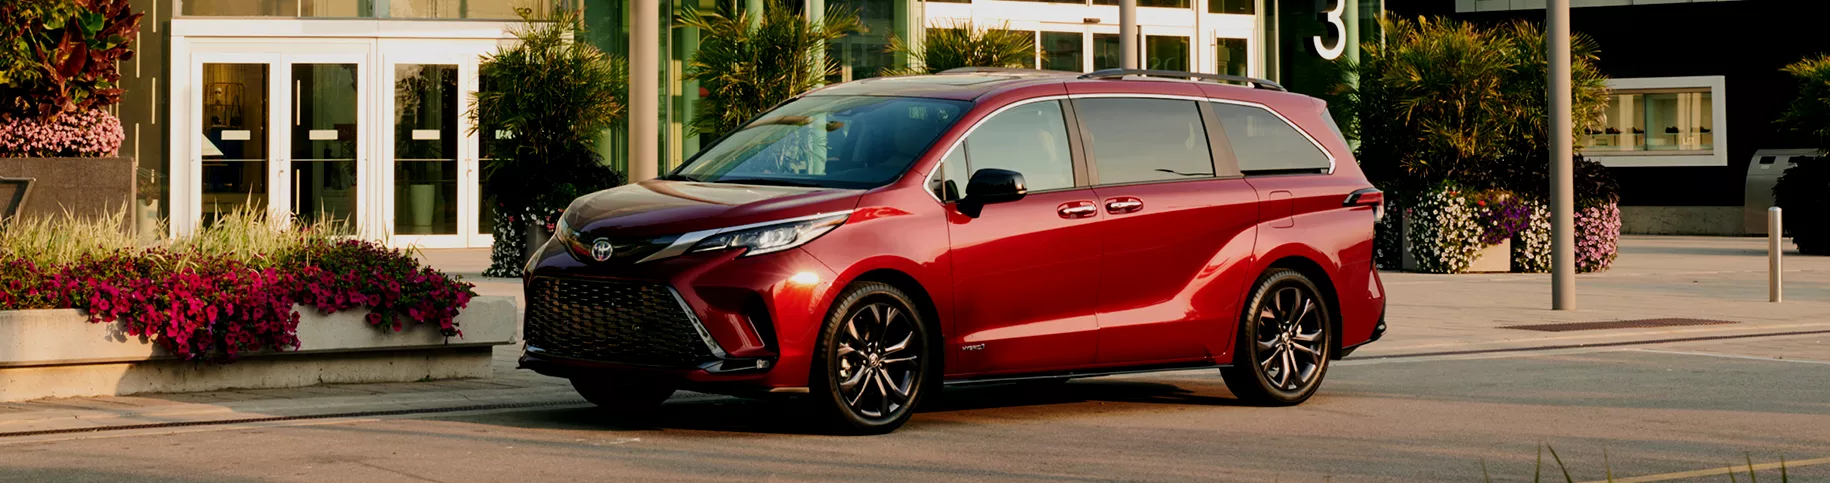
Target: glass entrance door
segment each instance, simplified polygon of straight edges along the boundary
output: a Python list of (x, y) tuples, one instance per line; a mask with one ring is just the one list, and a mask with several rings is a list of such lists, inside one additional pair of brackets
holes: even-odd
[(478, 141), (467, 115), (475, 88), (478, 57), (494, 48), (494, 43), (381, 41), (378, 46), (383, 94), (377, 97), (380, 114), (379, 170), (388, 178), (380, 190), (391, 201), (381, 214), (391, 231), (392, 245), (413, 245), (434, 248), (488, 246), (490, 239), (485, 231), (490, 225), (482, 220), (486, 213), (478, 177)]
[(258, 212), (269, 211), (269, 199), (273, 198), (275, 174), (271, 167), (279, 164), (274, 158), (274, 137), (270, 133), (272, 111), (269, 104), (274, 89), (273, 56), (224, 55), (220, 56), (200, 56), (192, 71), (196, 78), (194, 114), (196, 129), (191, 151), (197, 161), (198, 223), (207, 226), (226, 216), (241, 211)]
[(359, 213), (368, 200), (361, 195), (364, 178), (366, 140), (365, 103), (363, 97), (367, 91), (363, 56), (342, 57), (314, 55), (288, 58), (290, 107), (287, 141), (290, 155), (286, 187), (289, 217), (296, 223), (329, 225), (340, 232), (354, 234), (362, 223)]

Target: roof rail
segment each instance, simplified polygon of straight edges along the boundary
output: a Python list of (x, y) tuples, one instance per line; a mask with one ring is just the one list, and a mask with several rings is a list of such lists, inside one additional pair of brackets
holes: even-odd
[(1221, 82), (1233, 82), (1251, 84), (1254, 88), (1288, 92), (1286, 88), (1274, 82), (1264, 79), (1240, 76), (1200, 73), (1179, 71), (1144, 69), (1126, 69), (1115, 68), (1096, 71), (1079, 76), (1080, 79), (1112, 79), (1130, 76), (1159, 77), (1193, 79)]
[(1025, 68), (999, 67), (986, 67), (968, 66), (949, 69), (936, 73), (939, 74), (999, 73), (1016, 74), (1066, 74), (1072, 72)]

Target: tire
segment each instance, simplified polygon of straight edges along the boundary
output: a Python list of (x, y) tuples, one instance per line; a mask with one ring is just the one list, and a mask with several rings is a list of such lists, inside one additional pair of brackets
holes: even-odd
[(672, 388), (648, 383), (622, 382), (605, 381), (582, 378), (572, 378), (571, 382), (577, 392), (589, 402), (597, 406), (609, 415), (619, 418), (639, 417), (651, 414), (676, 391)]
[(848, 287), (837, 297), (820, 333), (810, 376), (811, 398), (817, 411), (824, 416), (836, 431), (845, 434), (881, 434), (893, 431), (904, 424), (938, 380), (939, 360), (928, 323), (909, 296), (891, 285), (874, 282), (861, 282)]
[(1262, 276), (1254, 287), (1240, 321), (1233, 364), (1221, 371), (1227, 386), (1241, 401), (1262, 406), (1291, 406), (1307, 401), (1319, 388), (1334, 352), (1333, 316), (1322, 293), (1312, 281), (1297, 271), (1285, 269), (1273, 269)]

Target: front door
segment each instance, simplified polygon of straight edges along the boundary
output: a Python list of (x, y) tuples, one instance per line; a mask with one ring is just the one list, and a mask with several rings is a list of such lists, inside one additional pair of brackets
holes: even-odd
[(382, 217), (391, 229), (393, 244), (441, 248), (487, 245), (487, 238), (481, 232), (480, 188), (478, 182), (478, 144), (467, 115), (477, 83), (477, 69), (480, 55), (492, 48), (494, 44), (411, 40), (385, 40), (380, 42), (381, 78), (387, 92), (381, 99), (380, 159), (386, 181), (383, 195), (392, 201)]
[(480, 56), (495, 49), (494, 41), (342, 39), (297, 45), (282, 42), (229, 40), (193, 43), (189, 76), (191, 138), (183, 150), (191, 160), (187, 176), (174, 176), (174, 192), (190, 194), (173, 211), (173, 231), (182, 234), (240, 212), (261, 212), (283, 224), (317, 225), (396, 246), (457, 247), (489, 246), (492, 213), (482, 199), (478, 173), (478, 144), (467, 117)]
[(1023, 174), (1030, 193), (1019, 201), (986, 205), (973, 217), (961, 212), (956, 201), (949, 222), (955, 301), (956, 348), (960, 367), (958, 372), (979, 374), (1036, 371), (1083, 366), (1094, 361), (1098, 327), (1094, 315), (1100, 245), (1096, 228), (1103, 215), (1094, 207), (1095, 194), (1077, 179), (1062, 100), (1048, 100), (1011, 107), (978, 125), (964, 142), (955, 147), (941, 167), (945, 181), (959, 188), (940, 191), (962, 193), (972, 171), (988, 168), (1013, 170)]

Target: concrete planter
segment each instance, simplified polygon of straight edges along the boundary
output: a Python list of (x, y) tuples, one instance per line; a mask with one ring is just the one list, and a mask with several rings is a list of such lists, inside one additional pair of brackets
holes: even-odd
[(475, 297), (456, 320), (464, 336), (447, 338), (428, 327), (411, 327), (399, 333), (379, 331), (362, 320), (366, 312), (351, 311), (326, 316), (309, 307), (297, 307), (302, 317), (297, 332), (301, 345), (298, 351), (246, 354), (234, 364), (218, 365), (177, 360), (151, 342), (124, 335), (120, 324), (92, 324), (82, 312), (73, 309), (0, 311), (0, 402), (56, 397), (93, 397), (158, 392), (182, 392), (242, 388), (296, 387), (328, 383), (396, 382), (488, 376), (492, 346), (515, 343), (518, 322), (513, 297)]
[[(111, 215), (128, 210), (136, 195), (136, 163), (133, 157), (98, 157), (94, 158), (0, 158), (0, 177), (33, 178), (32, 194), (20, 211), (21, 217), (61, 216), (66, 210), (80, 217), (93, 217), (99, 215)], [(134, 223), (134, 213), (128, 213), (128, 224)]]

